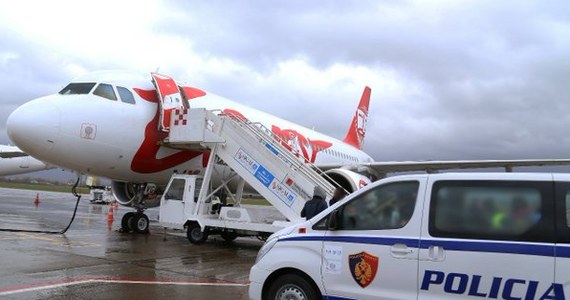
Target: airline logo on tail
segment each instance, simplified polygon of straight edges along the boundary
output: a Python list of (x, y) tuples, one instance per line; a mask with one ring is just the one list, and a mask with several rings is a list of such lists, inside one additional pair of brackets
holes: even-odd
[(357, 109), (350, 126), (346, 136), (344, 142), (351, 145), (360, 150), (362, 150), (364, 137), (365, 137), (367, 120), (368, 118), (369, 106), (371, 91), (370, 87), (365, 87)]

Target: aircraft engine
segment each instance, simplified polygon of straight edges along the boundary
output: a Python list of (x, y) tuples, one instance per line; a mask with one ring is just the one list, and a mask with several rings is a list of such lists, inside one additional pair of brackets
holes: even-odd
[(331, 169), (327, 171), (326, 170), (325, 174), (342, 186), (345, 190), (351, 193), (365, 186), (372, 181), (367, 177), (358, 173), (349, 170), (343, 169)]
[[(113, 181), (111, 185), (113, 194), (118, 203), (124, 206), (135, 206), (136, 197), (137, 193), (136, 192), (140, 185), (136, 183), (126, 182)], [(163, 191), (154, 185), (147, 184), (143, 187), (145, 188), (143, 199), (144, 207), (148, 208), (160, 206), (160, 198)]]

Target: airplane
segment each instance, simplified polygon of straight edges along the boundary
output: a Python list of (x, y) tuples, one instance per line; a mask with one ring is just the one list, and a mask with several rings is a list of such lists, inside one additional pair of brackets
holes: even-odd
[(160, 143), (168, 135), (170, 114), (174, 108), (201, 108), (221, 110), (228, 115), (260, 123), (281, 139), (282, 143), (301, 159), (320, 168), (347, 191), (351, 192), (367, 184), (372, 179), (383, 176), (387, 173), (401, 171), (436, 171), (444, 169), (503, 167), (508, 170), (515, 166), (556, 165), (570, 164), (570, 160), (523, 160), (408, 162), (376, 162), (362, 149), (366, 130), (371, 89), (365, 87), (344, 139), (340, 140), (192, 86), (178, 84), (170, 77), (154, 73), (149, 75), (120, 71), (101, 71), (87, 74), (74, 79), (58, 93), (35, 99), (24, 104), (11, 113), (7, 121), (7, 132), (13, 143), (29, 154), (43, 161), (80, 173), (109, 178), (112, 182), (112, 192), (121, 205), (134, 207), (137, 211), (125, 214), (121, 222), (122, 229), (143, 232), (148, 231), (148, 218), (144, 213), (144, 209), (159, 205), (159, 195), (173, 173), (203, 174), (208, 160), (208, 153), (197, 151), (184, 151), (170, 148)]
[(5, 176), (14, 175), (38, 171), (54, 168), (55, 167), (42, 161), (36, 159), (27, 154), (17, 147), (13, 146), (5, 145), (0, 145), (0, 176)]

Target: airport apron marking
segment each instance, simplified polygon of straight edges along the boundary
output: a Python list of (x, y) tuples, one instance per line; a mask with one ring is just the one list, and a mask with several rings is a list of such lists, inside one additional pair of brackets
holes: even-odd
[(99, 283), (122, 284), (135, 284), (158, 285), (198, 286), (215, 286), (238, 287), (244, 287), (249, 285), (249, 281), (224, 281), (190, 280), (148, 279), (133, 279), (123, 278), (101, 277), (96, 277), (94, 278), (78, 278), (74, 279), (41, 283), (33, 285), (22, 286), (0, 289), (0, 296), (3, 296), (50, 289), (78, 285)]

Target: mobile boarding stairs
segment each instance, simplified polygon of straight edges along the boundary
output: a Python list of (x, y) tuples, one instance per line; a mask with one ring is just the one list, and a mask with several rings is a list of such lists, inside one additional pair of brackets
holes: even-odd
[[(322, 172), (312, 165), (304, 161), (283, 145), (282, 141), (260, 124), (252, 123), (238, 116), (225, 114), (219, 111), (209, 111), (202, 108), (174, 110), (171, 118), (169, 135), (163, 143), (168, 147), (187, 150), (210, 152), (208, 162), (203, 176), (183, 174), (173, 175), (161, 199), (160, 212), (160, 223), (165, 227), (184, 229), (186, 226), (188, 238), (192, 243), (203, 243), (210, 233), (220, 233), (225, 240), (232, 240), (239, 235), (254, 235), (265, 237), (274, 232), (304, 219), (299, 216), (306, 201), (310, 199), (316, 186), (321, 187), (330, 198), (335, 188), (331, 179), (325, 179)], [(272, 205), (241, 205), (245, 183), (249, 185)], [(223, 169), (231, 168), (231, 175), (217, 183), (212, 180), (212, 175), (219, 171), (221, 165)], [(233, 203), (219, 203), (217, 195), (228, 194)], [(233, 193), (230, 187), (234, 187)]]

